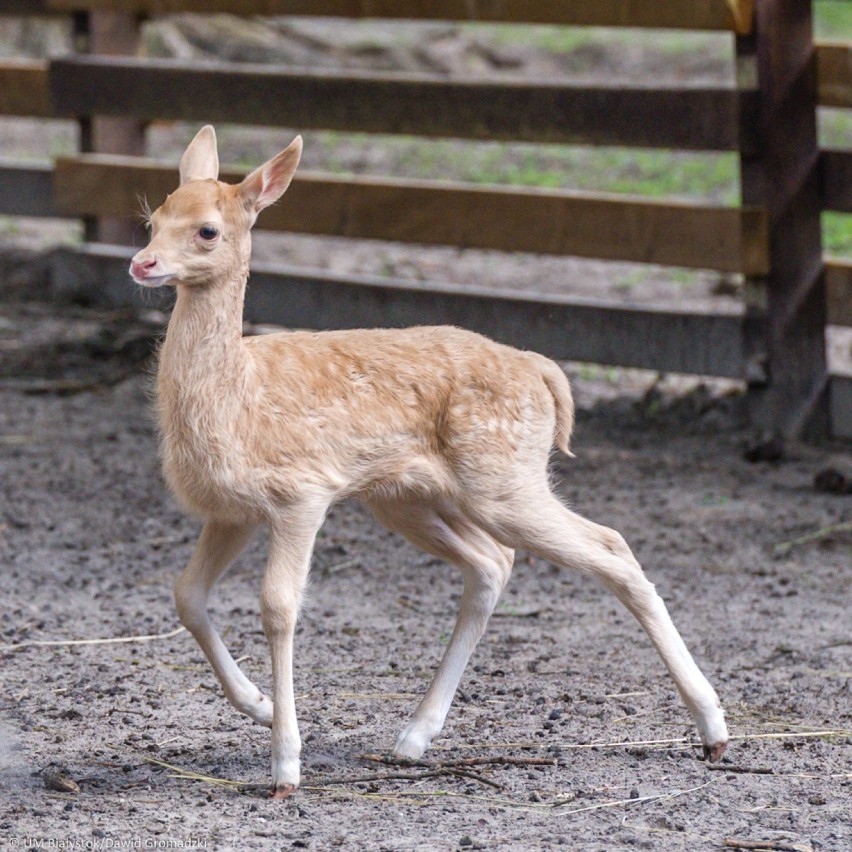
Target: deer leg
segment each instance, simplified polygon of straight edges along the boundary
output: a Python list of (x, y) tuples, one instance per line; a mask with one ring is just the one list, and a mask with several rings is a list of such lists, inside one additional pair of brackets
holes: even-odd
[(311, 554), (315, 537), (325, 515), (325, 507), (308, 506), (298, 510), (291, 508), (271, 525), (269, 559), (260, 594), (260, 605), (263, 627), (271, 652), (274, 706), (272, 725), (272, 788), (269, 796), (278, 799), (286, 798), (298, 787), (300, 780), (300, 758), (301, 744), (296, 713), (293, 683), (293, 640), (297, 618), (308, 575)]
[(211, 665), (224, 690), (226, 697), (235, 708), (266, 727), (272, 724), (272, 702), (245, 676), (228, 651), (209, 619), (207, 603), (211, 588), (245, 546), (255, 529), (253, 524), (236, 525), (210, 520), (205, 524), (195, 551), (186, 568), (176, 582), (174, 590), (177, 610), (181, 623), (192, 633)]
[(499, 540), (524, 548), (562, 567), (574, 568), (595, 576), (612, 591), (641, 624), (666, 666), (695, 722), (707, 756), (712, 761), (718, 760), (727, 748), (728, 733), (720, 703), (715, 691), (697, 666), (671, 619), (665, 605), (619, 533), (589, 521), (568, 510), (547, 490), (543, 497), (518, 489), (517, 500), (478, 506), (476, 519)]
[(436, 507), (426, 503), (373, 503), (371, 507), (379, 520), (390, 529), (398, 532), (418, 547), (458, 567), (463, 575), (464, 585), (458, 617), (449, 643), (432, 683), (419, 704), (411, 720), (398, 737), (394, 751), (396, 757), (419, 759), (442, 728), (465, 668), (486, 627), (489, 618), (510, 575), (514, 553), (477, 527), (456, 508), (446, 505)]

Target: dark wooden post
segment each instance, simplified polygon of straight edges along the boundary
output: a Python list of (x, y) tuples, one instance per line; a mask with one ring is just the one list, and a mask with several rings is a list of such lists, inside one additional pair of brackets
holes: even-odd
[[(139, 44), (139, 19), (130, 13), (94, 12), (75, 15), (75, 49), (81, 52), (112, 56), (135, 55)], [(139, 156), (145, 153), (144, 123), (131, 118), (86, 116), (80, 120), (81, 151)], [(138, 234), (140, 220), (129, 211), (125, 218), (106, 217), (85, 221), (86, 240), (131, 245)]]
[(762, 207), (768, 213), (770, 275), (746, 279), (745, 341), (752, 421), (761, 440), (790, 438), (806, 433), (812, 436), (828, 432), (827, 377), (825, 350), (825, 293), (821, 238), (816, 125), (816, 71), (810, 0), (757, 0), (753, 33), (737, 38), (738, 81), (741, 89), (759, 89), (759, 110), (740, 109), (741, 137), (758, 139), (758, 150), (741, 154), (742, 203)]

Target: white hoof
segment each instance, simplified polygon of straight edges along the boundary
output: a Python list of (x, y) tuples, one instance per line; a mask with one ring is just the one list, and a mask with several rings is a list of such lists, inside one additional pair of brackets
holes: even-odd
[(418, 729), (416, 723), (410, 723), (402, 732), (398, 738), (392, 755), (397, 758), (411, 760), (416, 760), (420, 758), (428, 748), (432, 740), (432, 736), (428, 736)]
[(697, 715), (695, 719), (701, 741), (704, 747), (704, 753), (710, 762), (717, 762), (726, 750), (729, 736), (727, 727), (721, 707), (717, 705), (708, 710)]
[[(300, 762), (298, 758), (284, 759), (276, 760), (273, 756), (272, 765), (272, 791), (284, 791), (290, 788), (290, 792), (298, 788), (300, 781)], [(284, 796), (279, 795), (277, 796), (273, 795), (273, 798), (281, 798)]]

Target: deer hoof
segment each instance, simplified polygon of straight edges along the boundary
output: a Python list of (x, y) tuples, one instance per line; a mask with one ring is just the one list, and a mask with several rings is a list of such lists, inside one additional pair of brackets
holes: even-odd
[(288, 798), (296, 791), (297, 787), (291, 784), (278, 784), (271, 788), (269, 792), (269, 798), (273, 800), (283, 800)]
[(703, 750), (705, 759), (712, 763), (718, 762), (727, 749), (727, 742), (723, 742), (713, 745), (704, 745)]

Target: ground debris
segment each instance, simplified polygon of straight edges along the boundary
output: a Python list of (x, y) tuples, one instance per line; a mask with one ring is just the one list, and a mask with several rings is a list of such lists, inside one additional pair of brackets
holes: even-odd
[(59, 767), (49, 767), (44, 770), (42, 774), (45, 785), (47, 789), (57, 792), (70, 793), (80, 793), (80, 786), (68, 775), (67, 771)]
[(811, 844), (807, 842), (801, 842), (781, 840), (760, 840), (756, 841), (740, 838), (731, 837), (725, 839), (724, 844), (725, 848), (729, 848), (745, 850), (756, 850), (756, 852), (813, 852), (813, 848)]

